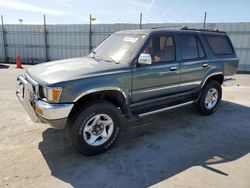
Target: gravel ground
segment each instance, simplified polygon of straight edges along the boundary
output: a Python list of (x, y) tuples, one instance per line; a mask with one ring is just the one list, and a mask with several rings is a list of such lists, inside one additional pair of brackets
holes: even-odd
[(33, 124), (15, 97), (16, 76), (25, 71), (21, 69), (15, 69), (13, 65), (0, 65), (0, 154), (0, 187), (42, 187), (116, 187), (146, 187), (150, 186), (159, 187), (220, 187), (245, 188), (250, 187), (250, 89), (250, 75), (236, 75), (238, 86), (223, 88), (223, 101), (218, 111), (213, 115), (204, 117), (197, 114), (192, 106), (182, 108), (145, 118), (135, 122), (124, 122), (118, 142), (106, 153), (92, 157), (81, 156), (67, 143), (63, 130), (55, 130), (44, 124)]

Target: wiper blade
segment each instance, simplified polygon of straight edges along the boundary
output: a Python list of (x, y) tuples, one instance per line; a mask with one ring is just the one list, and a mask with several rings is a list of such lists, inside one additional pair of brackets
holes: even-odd
[(90, 57), (96, 60), (95, 54), (96, 54), (95, 50), (91, 50), (91, 53), (89, 55)]
[(98, 57), (100, 56), (94, 58), (99, 59), (106, 61), (112, 62), (116, 62), (114, 63), (118, 64), (120, 63), (109, 56), (103, 57)]
[(118, 64), (120, 63), (112, 58), (113, 57), (108, 56), (107, 55), (108, 58), (117, 64)]
[(96, 54), (96, 51), (93, 49), (90, 51), (94, 54)]

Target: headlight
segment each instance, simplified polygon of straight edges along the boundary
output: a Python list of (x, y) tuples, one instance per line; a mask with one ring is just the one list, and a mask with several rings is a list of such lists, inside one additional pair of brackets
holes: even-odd
[(57, 87), (55, 88), (43, 87), (43, 93), (45, 98), (46, 98), (48, 102), (54, 102), (54, 103), (58, 102), (62, 89), (63, 88)]

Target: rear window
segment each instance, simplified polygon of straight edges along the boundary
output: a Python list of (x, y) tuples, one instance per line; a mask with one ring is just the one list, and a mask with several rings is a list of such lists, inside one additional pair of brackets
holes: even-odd
[(226, 55), (233, 54), (233, 49), (229, 40), (228, 37), (224, 36), (209, 35), (205, 35), (205, 37), (214, 54), (219, 55)]

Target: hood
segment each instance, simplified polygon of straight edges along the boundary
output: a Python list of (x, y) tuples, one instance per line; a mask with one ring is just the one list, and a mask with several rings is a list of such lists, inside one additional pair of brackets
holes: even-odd
[(113, 62), (99, 61), (97, 61), (90, 57), (84, 57), (80, 58), (75, 58), (55, 61), (44, 63), (43, 63), (33, 66), (27, 70), (27, 74), (33, 78), (36, 81), (41, 84), (47, 85), (65, 81), (87, 77), (93, 76), (93, 75), (106, 73), (123, 69), (126, 67), (128, 68), (128, 64), (117, 64)]

